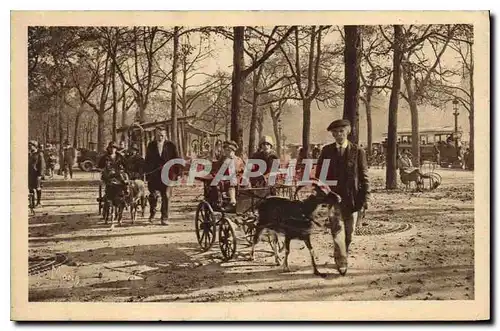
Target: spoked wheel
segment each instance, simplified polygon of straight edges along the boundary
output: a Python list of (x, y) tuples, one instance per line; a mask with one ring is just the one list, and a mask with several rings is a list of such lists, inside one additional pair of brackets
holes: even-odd
[(233, 258), (236, 251), (236, 237), (235, 232), (233, 226), (229, 220), (225, 217), (220, 220), (219, 229), (219, 243), (220, 249), (223, 255), (223, 260), (226, 261), (230, 260)]
[(212, 208), (208, 202), (204, 201), (199, 203), (196, 213), (195, 220), (196, 235), (198, 242), (203, 251), (209, 250), (213, 244), (215, 240), (216, 232), (216, 222), (214, 213)]

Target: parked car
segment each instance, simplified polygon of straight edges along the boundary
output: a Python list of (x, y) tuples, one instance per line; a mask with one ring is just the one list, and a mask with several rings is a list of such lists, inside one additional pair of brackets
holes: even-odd
[(93, 170), (96, 166), (98, 162), (98, 155), (97, 151), (90, 150), (88, 149), (82, 148), (78, 150), (77, 155), (77, 163), (79, 167), (82, 171), (89, 172)]

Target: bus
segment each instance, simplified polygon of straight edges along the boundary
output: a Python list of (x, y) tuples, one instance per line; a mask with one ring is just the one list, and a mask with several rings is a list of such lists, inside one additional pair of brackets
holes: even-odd
[[(420, 141), (420, 161), (421, 165), (424, 161), (437, 162), (442, 167), (464, 167), (463, 155), (464, 153), (464, 143), (462, 139), (463, 132), (459, 129), (456, 133), (452, 126), (444, 126), (442, 127), (421, 129), (419, 133)], [(412, 130), (402, 130), (397, 132), (397, 138), (398, 152), (400, 153), (405, 149), (411, 152), (412, 148)], [(384, 140), (381, 146), (385, 154), (387, 147), (387, 133), (383, 134)], [(457, 139), (458, 149), (455, 142)]]

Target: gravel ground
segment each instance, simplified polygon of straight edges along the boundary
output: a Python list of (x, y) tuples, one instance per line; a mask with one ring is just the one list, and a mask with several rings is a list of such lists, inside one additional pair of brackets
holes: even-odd
[(29, 301), (90, 301), (135, 302), (173, 301), (188, 302), (257, 301), (402, 300), (461, 300), (474, 299), (474, 172), (443, 169), (437, 171), (443, 176), (443, 184), (433, 192), (418, 193), (401, 190), (388, 192), (383, 189), (385, 171), (381, 169), (369, 169), (373, 190), (372, 203), (353, 240), (348, 273), (345, 277), (339, 276), (334, 266), (332, 238), (329, 232), (319, 227), (315, 228), (312, 239), (320, 270), (329, 274), (326, 280), (312, 275), (309, 253), (302, 242), (292, 241), (289, 260), (291, 271), (286, 273), (274, 264), (269, 245), (264, 242), (258, 243), (255, 261), (247, 261), (250, 248), (244, 239), (239, 240), (235, 259), (223, 263), (217, 241), (209, 252), (202, 253), (197, 243), (194, 228), (194, 212), (202, 192), (200, 186), (176, 188), (171, 209), (171, 219), (169, 226), (161, 226), (158, 219), (152, 225), (144, 218), (140, 218), (132, 225), (127, 212), (124, 226), (110, 230), (97, 215), (97, 187), (89, 174), (77, 173), (72, 181), (53, 180), (46, 183), (43, 204), (29, 220), (29, 246), (30, 268), (41, 271), (29, 277)]

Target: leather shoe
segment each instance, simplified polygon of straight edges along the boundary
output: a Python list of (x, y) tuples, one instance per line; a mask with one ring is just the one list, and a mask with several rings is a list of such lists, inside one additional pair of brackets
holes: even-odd
[(168, 225), (168, 222), (167, 224), (168, 219), (163, 219), (162, 217), (161, 221), (161, 225)]
[(341, 266), (343, 267), (338, 267), (337, 269), (340, 274), (340, 275), (345, 276), (347, 272), (347, 267), (345, 266)]

